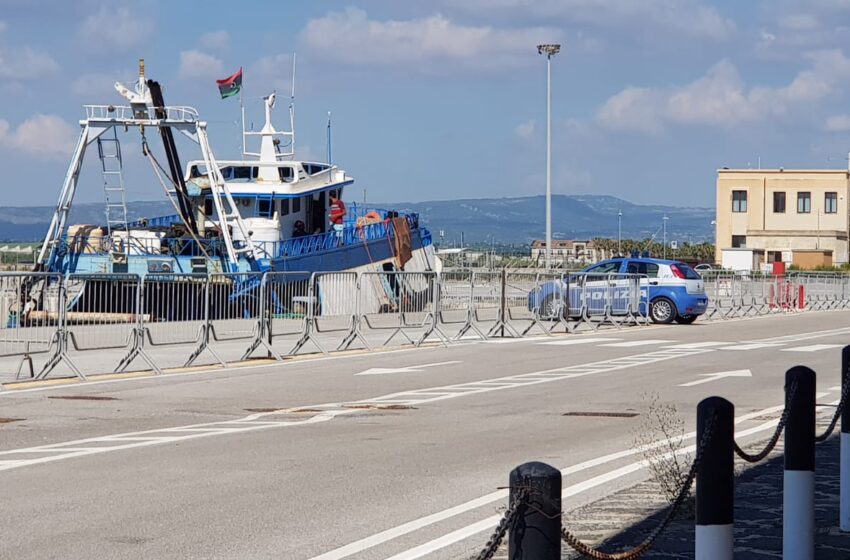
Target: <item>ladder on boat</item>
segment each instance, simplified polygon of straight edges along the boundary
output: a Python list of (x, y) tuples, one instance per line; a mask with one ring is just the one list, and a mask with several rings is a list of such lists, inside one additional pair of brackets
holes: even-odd
[(126, 195), (123, 174), (123, 161), (120, 143), (114, 126), (112, 132), (112, 137), (98, 137), (97, 141), (99, 158), (101, 162), (105, 200), (105, 215), (108, 237), (115, 230), (128, 230)]

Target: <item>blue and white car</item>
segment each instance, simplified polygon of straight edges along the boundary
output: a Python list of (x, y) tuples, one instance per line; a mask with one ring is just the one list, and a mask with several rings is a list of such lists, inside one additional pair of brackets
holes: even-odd
[[(692, 324), (698, 317), (706, 312), (708, 301), (703, 280), (689, 265), (678, 261), (647, 258), (615, 258), (600, 262), (581, 271), (587, 275), (582, 283), (586, 291), (592, 296), (598, 291), (602, 293), (611, 282), (591, 275), (604, 275), (627, 274), (641, 275), (640, 286), (640, 304), (642, 313), (649, 306), (649, 316), (653, 322), (667, 324), (675, 321), (681, 324)], [(571, 287), (555, 281), (543, 284), (536, 290), (529, 294), (529, 309), (540, 307), (542, 316), (547, 316), (547, 310), (565, 289), (569, 291), (570, 302), (563, 314), (567, 315), (576, 307), (573, 301), (579, 294), (579, 275), (574, 275), (569, 278)], [(630, 297), (625, 293), (621, 294), (615, 289), (613, 298), (625, 298)]]

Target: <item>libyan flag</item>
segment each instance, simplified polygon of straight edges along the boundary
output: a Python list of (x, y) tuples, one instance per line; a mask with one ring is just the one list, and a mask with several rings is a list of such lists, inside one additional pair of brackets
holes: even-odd
[(220, 80), (216, 80), (222, 99), (236, 95), (241, 89), (243, 72), (241, 67), (239, 71), (227, 78)]

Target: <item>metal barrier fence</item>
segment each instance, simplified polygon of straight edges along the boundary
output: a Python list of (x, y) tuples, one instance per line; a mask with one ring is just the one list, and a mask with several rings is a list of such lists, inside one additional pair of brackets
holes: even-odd
[[(537, 331), (547, 336), (561, 329), (563, 333), (649, 323), (650, 279), (642, 275), (545, 272), (484, 272), (461, 270), (442, 273), (382, 271), (356, 272), (280, 272), (197, 275), (191, 274), (87, 274), (0, 273), (0, 367), (12, 370), (15, 381), (23, 376), (44, 378), (62, 362), (77, 376), (84, 378), (76, 357), (99, 352), (100, 363), (114, 359), (120, 372), (142, 359), (150, 369), (161, 372), (165, 360), (179, 360), (178, 365), (191, 366), (206, 352), (217, 365), (248, 358), (262, 350), (268, 358), (278, 359), (301, 352), (309, 342), (322, 352), (351, 348), (356, 343), (366, 349), (398, 342), (419, 345), (430, 339), (446, 344), (467, 338), (522, 337)], [(710, 303), (704, 318), (711, 320), (773, 314), (850, 308), (850, 276), (831, 274), (790, 274), (783, 277), (721, 273), (705, 279), (705, 287)], [(45, 364), (36, 372), (32, 356), (45, 355)], [(121, 355), (113, 358), (110, 351), (122, 351)], [(279, 347), (284, 340), (291, 348)]]

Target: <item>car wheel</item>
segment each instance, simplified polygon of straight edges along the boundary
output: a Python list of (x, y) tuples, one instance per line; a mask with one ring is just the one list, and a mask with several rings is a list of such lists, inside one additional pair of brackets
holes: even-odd
[(540, 305), (539, 314), (542, 319), (555, 320), (557, 319), (558, 307), (558, 303), (556, 299), (553, 295), (547, 295)]
[(666, 298), (662, 297), (652, 301), (650, 307), (650, 317), (654, 323), (663, 324), (669, 324), (676, 318), (677, 314), (676, 309), (672, 301)]
[(684, 316), (679, 316), (675, 319), (677, 323), (682, 324), (691, 324), (696, 320), (698, 316), (696, 315), (682, 315)]

